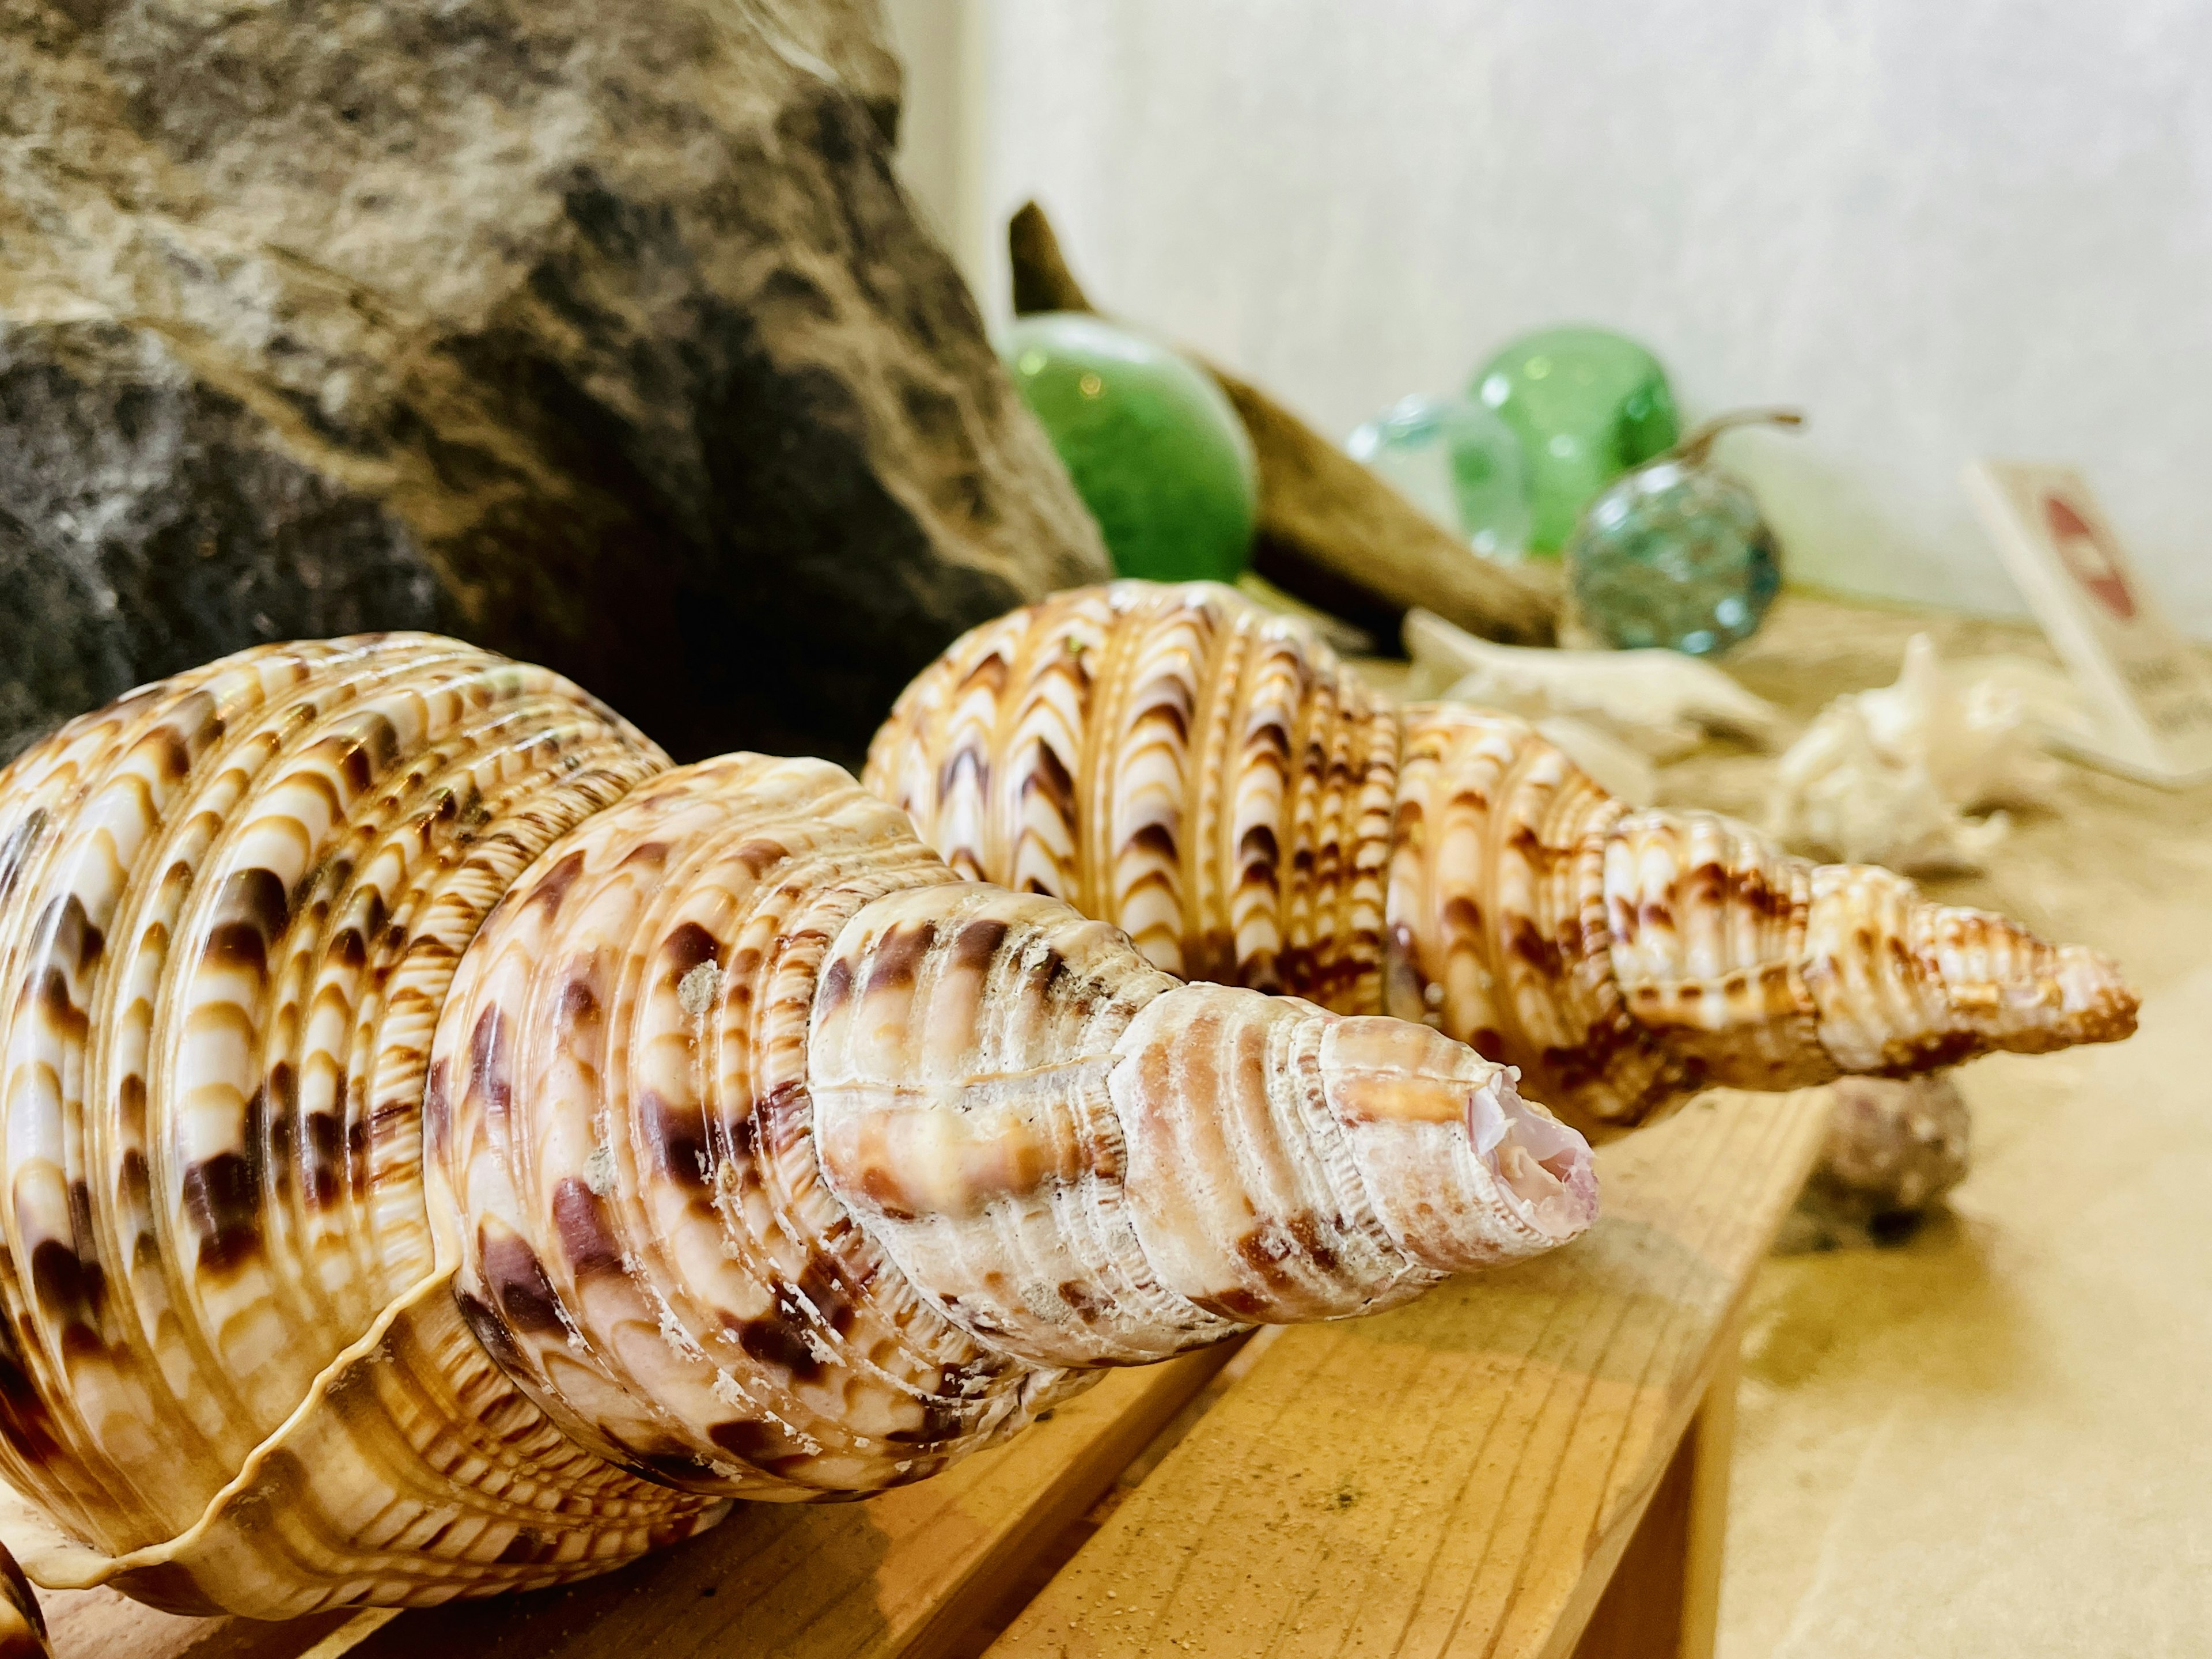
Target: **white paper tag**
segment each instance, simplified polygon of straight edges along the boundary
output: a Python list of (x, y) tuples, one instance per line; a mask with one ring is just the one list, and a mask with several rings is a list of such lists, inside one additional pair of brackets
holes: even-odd
[(2148, 591), (2078, 471), (2063, 465), (1983, 460), (1968, 466), (1966, 481), (1978, 511), (2045, 632), (2068, 665), (2094, 723), (2094, 737), (2066, 743), (2087, 758), (2152, 781), (2178, 785), (2212, 775), (2212, 673)]

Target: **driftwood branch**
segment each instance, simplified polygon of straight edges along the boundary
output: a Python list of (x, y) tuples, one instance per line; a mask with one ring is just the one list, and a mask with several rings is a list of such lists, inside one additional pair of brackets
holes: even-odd
[[(1235, 406), (1252, 440), (1258, 462), (1260, 498), (1253, 566), (1271, 581), (1390, 639), (1404, 611), (1420, 605), (1483, 637), (1511, 643), (1549, 644), (1553, 641), (1557, 598), (1532, 577), (1484, 560), (1257, 386), (1200, 357)], [(1015, 312), (1097, 311), (1069, 269), (1048, 218), (1033, 201), (1016, 212), (1008, 226)]]

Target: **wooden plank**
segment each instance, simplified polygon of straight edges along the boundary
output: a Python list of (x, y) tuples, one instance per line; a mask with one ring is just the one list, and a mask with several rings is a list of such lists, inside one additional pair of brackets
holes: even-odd
[(1680, 1650), (1683, 1659), (1711, 1659), (1718, 1638), (1718, 1616), (1735, 1437), (1736, 1410), (1745, 1335), (1743, 1314), (1740, 1311), (1723, 1339), (1717, 1371), (1692, 1428), (1693, 1474), (1684, 1580), (1686, 1592)]
[(1605, 1213), (1586, 1240), (1547, 1259), (1454, 1281), (1407, 1308), (1376, 1318), (1288, 1331), (1197, 1425), (990, 1650), (994, 1656), (1468, 1654), (1530, 1656), (1570, 1654), (1705, 1393), (1749, 1279), (1809, 1168), (1825, 1127), (1826, 1097), (1809, 1093), (1781, 1097), (1715, 1094), (1669, 1123), (1611, 1145), (1599, 1155)]
[(37, 1592), (57, 1659), (301, 1659), (316, 1644), (356, 1616), (345, 1611), (278, 1625), (244, 1620), (189, 1618), (162, 1613), (105, 1589), (88, 1591)]
[(1075, 1520), (1235, 1353), (1231, 1344), (1152, 1367), (1115, 1372), (1006, 1446), (976, 1455), (933, 1480), (860, 1503), (814, 1506), (742, 1504), (712, 1533), (607, 1576), (563, 1589), (398, 1613), (337, 1613), (276, 1626), (240, 1620), (185, 1620), (155, 1613), (106, 1591), (44, 1595), (58, 1659), (714, 1659), (775, 1653), (805, 1659), (898, 1655), (929, 1659), (967, 1630), (1006, 1581)]
[(1715, 1644), (1729, 1470), (1731, 1457), (1742, 1331), (1739, 1322), (1721, 1339), (1715, 1375), (1696, 1417), (1686, 1431), (1573, 1650), (1574, 1659), (1711, 1659)]
[(1285, 1328), (1266, 1326), (1243, 1340), (1235, 1355), (1119, 1473), (1108, 1490), (1048, 1545), (1033, 1555), (1025, 1569), (999, 1582), (995, 1599), (951, 1642), (944, 1659), (979, 1659), (1036, 1596), (1224, 1393), (1241, 1381)]

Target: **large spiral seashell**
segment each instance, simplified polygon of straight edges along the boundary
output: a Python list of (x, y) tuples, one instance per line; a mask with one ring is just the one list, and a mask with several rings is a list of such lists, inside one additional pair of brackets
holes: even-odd
[(27, 752), (0, 780), (0, 1472), (45, 1513), (52, 1534), (10, 1539), (33, 1577), (52, 1587), (111, 1583), (165, 1607), (280, 1617), (345, 1602), (419, 1603), (574, 1579), (709, 1525), (734, 1498), (833, 1498), (919, 1478), (1019, 1428), (1104, 1364), (1157, 1358), (1257, 1322), (1329, 1317), (1392, 1304), (1457, 1267), (1547, 1249), (1587, 1225), (1595, 1200), (1586, 1145), (1515, 1094), (1510, 1074), (1423, 1029), (1171, 978), (1056, 901), (963, 883), (914, 836), (903, 817), (825, 763), (738, 756), (680, 769), (603, 706), (553, 675), (427, 635), (267, 647), (143, 690)]
[(2130, 1035), (2137, 1000), (2110, 961), (2081, 946), (2052, 947), (1996, 915), (1926, 902), (1910, 881), (1874, 866), (1812, 866), (1735, 822), (1709, 814), (1632, 811), (1608, 797), (1522, 720), (1450, 704), (1389, 707), (1297, 624), (1267, 615), (1225, 587), (1126, 582), (1069, 592), (972, 630), (912, 684), (872, 744), (864, 781), (900, 806), (956, 872), (1056, 897), (1127, 930), (1148, 959), (1168, 972), (1302, 995), (1342, 1012), (1420, 1019), (1522, 1073), (1534, 1094), (1592, 1134), (1645, 1122), (1709, 1084), (1784, 1090), (1851, 1073), (1911, 1073), (1996, 1049), (2035, 1052)]

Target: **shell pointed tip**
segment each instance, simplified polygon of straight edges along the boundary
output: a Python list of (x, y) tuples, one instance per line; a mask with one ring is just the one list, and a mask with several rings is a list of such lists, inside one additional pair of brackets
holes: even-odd
[(2121, 1041), (2133, 1035), (2136, 1028), (2140, 997), (2114, 960), (2087, 946), (2068, 945), (2061, 949), (2057, 980), (2061, 998), (2061, 1010), (2069, 1042), (2091, 1042)]

